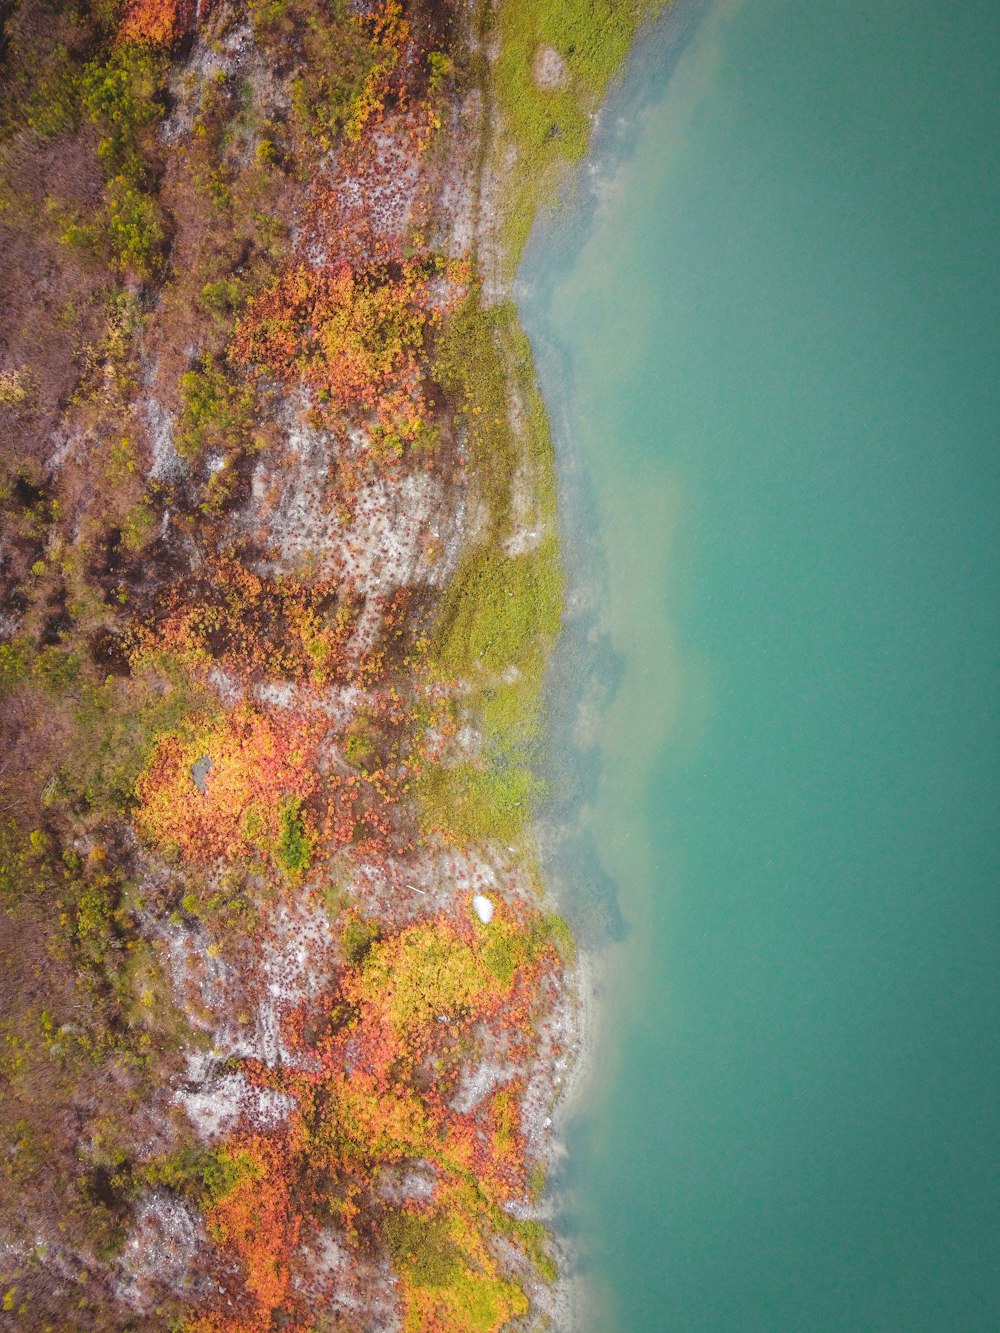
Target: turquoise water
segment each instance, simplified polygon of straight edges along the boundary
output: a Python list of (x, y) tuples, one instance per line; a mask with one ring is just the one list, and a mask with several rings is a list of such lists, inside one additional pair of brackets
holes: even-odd
[(1000, 644), (1000, 420), (998, 238), (1000, 211), (1000, 18), (993, 3), (865, 0), (721, 0), (680, 10), (650, 39), (606, 113), (578, 197), (565, 215), (537, 235), (521, 273), (520, 299), (558, 436), (574, 601), (556, 685), (557, 722), (575, 774), (577, 841), (598, 869), (569, 905), (586, 937), (603, 937), (606, 964), (594, 1078), (568, 1129), (571, 1159), (560, 1185), (588, 1284), (585, 1328), (720, 1333), (970, 1332), (1000, 1329), (998, 687)]

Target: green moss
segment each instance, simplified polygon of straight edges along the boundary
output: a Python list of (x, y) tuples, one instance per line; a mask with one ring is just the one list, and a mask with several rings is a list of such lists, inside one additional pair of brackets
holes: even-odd
[(447, 1219), (441, 1216), (431, 1216), (400, 1211), (389, 1215), (383, 1225), (383, 1234), (393, 1260), (398, 1267), (404, 1268), (417, 1285), (427, 1288), (439, 1288), (454, 1282), (463, 1268), (462, 1252), (451, 1239)]
[(364, 960), (379, 936), (377, 924), (351, 915), (345, 923), (340, 935), (340, 948), (346, 962), (352, 966), (356, 966)]
[(544, 1281), (548, 1283), (554, 1282), (559, 1274), (558, 1265), (545, 1248), (548, 1236), (543, 1225), (535, 1220), (521, 1223), (521, 1236), (526, 1252)]
[(321, 892), (323, 906), (331, 922), (337, 922), (350, 901), (350, 892), (343, 878), (334, 873), (324, 881)]
[(447, 829), (460, 838), (473, 841), (495, 838), (509, 844), (521, 839), (531, 812), (532, 803), (541, 793), (541, 785), (526, 764), (495, 759), (482, 765), (464, 763), (452, 767), (440, 766), (430, 767), (416, 783), (428, 826)]
[(199, 369), (187, 372), (182, 376), (181, 387), (182, 406), (175, 438), (178, 453), (191, 458), (210, 447), (229, 453), (247, 441), (254, 419), (255, 397), (250, 383), (233, 383), (221, 362), (216, 358), (205, 356)]
[(476, 924), (482, 943), (482, 958), (487, 969), (504, 984), (509, 984), (517, 969), (531, 962), (543, 948), (551, 944), (564, 956), (573, 948), (572, 938), (564, 919), (554, 914), (532, 913), (523, 927), (508, 920), (496, 920), (488, 926)]
[[(587, 149), (591, 120), (611, 78), (621, 69), (641, 19), (656, 5), (656, 0), (635, 0), (634, 4), (615, 0), (505, 0), (498, 8), (496, 22), (500, 51), (491, 78), (506, 133), (519, 151), (515, 187), (506, 209), (506, 259), (513, 272), (539, 206), (549, 196), (560, 167), (578, 161)], [(539, 50), (545, 46), (554, 49), (562, 59), (565, 75), (559, 86), (540, 87), (533, 72)]]
[(530, 941), (518, 934), (507, 934), (499, 930), (494, 930), (489, 933), (488, 941), (483, 949), (483, 960), (486, 967), (503, 985), (509, 985), (517, 969), (527, 961), (530, 955)]
[(441, 932), (433, 921), (408, 930), (398, 938), (374, 945), (363, 963), (365, 989), (383, 1005), (388, 1018), (397, 1033), (408, 1033), (432, 1023), (439, 1014), (459, 1014), (469, 1012), (487, 988), (477, 965), (476, 955), (470, 946), (448, 933)]
[(564, 961), (571, 964), (576, 958), (576, 944), (570, 927), (563, 917), (555, 913), (545, 913), (540, 919), (540, 925), (554, 945)]
[(489, 507), (493, 526), (503, 526), (509, 518), (511, 481), (517, 465), (517, 450), (510, 423), (507, 373), (499, 342), (504, 324), (509, 324), (497, 310), (482, 309), (474, 292), (446, 321), (437, 345), (432, 373), (436, 381), (447, 391), (458, 411), (460, 421), (467, 431), (469, 451), (477, 487)]
[[(536, 384), (530, 348), (510, 304), (484, 311), (473, 296), (447, 320), (436, 350), (434, 376), (452, 401), (467, 435), (476, 496), (486, 515), (483, 536), (466, 554), (442, 598), (431, 646), (431, 659), (442, 676), (464, 682), (463, 706), (485, 739), (481, 761), (431, 769), (417, 783), (429, 826), (445, 828), (463, 839), (499, 838), (511, 843), (520, 837), (540, 787), (532, 773), (530, 746), (536, 733), (545, 663), (561, 623), (562, 579), (555, 528), (555, 483), (553, 454), (544, 408)], [(510, 556), (506, 545), (520, 524), (543, 533), (533, 549)], [(511, 420), (512, 389), (520, 409), (516, 433)], [(513, 481), (519, 476), (521, 512), (515, 512)]]
[(348, 762), (356, 767), (365, 767), (365, 761), (373, 754), (373, 747), (369, 727), (364, 719), (357, 719), (348, 734), (344, 746), (344, 755)]
[[(519, 1219), (495, 1205), (488, 1208), (490, 1220), (498, 1232), (513, 1237), (520, 1245), (529, 1259), (535, 1266), (544, 1281), (553, 1282), (558, 1276), (558, 1266), (547, 1251), (546, 1246), (549, 1240), (549, 1234), (542, 1222), (534, 1219)], [(544, 1184), (544, 1169), (536, 1162), (530, 1173), (532, 1195), (537, 1198)]]
[[(417, 783), (431, 821), (444, 825), (460, 836), (475, 840), (492, 836), (508, 842), (518, 839), (543, 788), (532, 769), (532, 741), (536, 731), (544, 667), (560, 625), (563, 590), (555, 536), (545, 538), (533, 552), (512, 558), (492, 548), (478, 548), (469, 553), (446, 593), (433, 652), (444, 674), (482, 685), (466, 701), (485, 739), (482, 760), (432, 768)], [(513, 674), (515, 679), (496, 681), (499, 673)]]
[(562, 602), (562, 586), (556, 538), (545, 537), (535, 550), (512, 558), (496, 548), (477, 548), (468, 553), (446, 593), (438, 628), (435, 657), (447, 674), (465, 678), (500, 672), (512, 664), (534, 676), (540, 671), (546, 651), (559, 631)]
[(383, 1223), (383, 1234), (395, 1265), (413, 1285), (435, 1294), (439, 1310), (450, 1326), (475, 1333), (479, 1330), (493, 1330), (506, 1323), (510, 1316), (523, 1314), (527, 1308), (526, 1297), (517, 1285), (471, 1261), (455, 1235), (461, 1235), (464, 1219), (399, 1211), (389, 1215)]
[[(554, 461), (544, 408), (537, 388), (529, 344), (517, 324), (516, 310), (510, 305), (484, 311), (472, 296), (445, 324), (436, 352), (433, 375), (452, 400), (466, 431), (477, 496), (487, 510), (486, 537), (466, 555), (444, 598), (435, 637), (434, 657), (446, 674), (465, 676), (481, 668), (497, 673), (512, 663), (521, 669), (540, 662), (558, 630), (562, 599), (561, 575), (554, 529), (555, 501)], [(511, 488), (519, 469), (531, 496), (532, 512), (517, 518), (550, 530), (533, 551), (511, 557), (502, 548), (516, 527)], [(511, 422), (511, 389), (516, 390), (522, 411), (518, 437)]]
[(88, 676), (79, 678), (79, 667), (71, 655), (64, 653), (45, 666), (36, 663), (36, 674), (44, 673), (46, 686), (53, 695), (67, 690), (67, 681), (76, 683), (77, 698), (67, 697), (59, 706), (69, 712), (75, 741), (64, 749), (56, 784), (58, 796), (96, 809), (117, 810), (131, 802), (135, 783), (159, 735), (176, 730), (187, 716), (206, 704), (208, 698), (188, 680), (182, 669), (168, 659), (152, 662), (137, 677), (125, 679), (110, 677), (99, 683)]
[(531, 1198), (536, 1201), (540, 1198), (545, 1186), (546, 1180), (545, 1170), (541, 1163), (536, 1161), (531, 1166), (528, 1173), (528, 1188)]
[(258, 1176), (261, 1171), (248, 1154), (225, 1150), (209, 1151), (193, 1146), (185, 1146), (168, 1156), (146, 1166), (136, 1175), (136, 1184), (140, 1186), (163, 1186), (187, 1197), (200, 1208), (210, 1208), (232, 1193), (242, 1181)]
[(469, 1329), (471, 1333), (487, 1332), (507, 1323), (510, 1317), (524, 1314), (529, 1305), (520, 1286), (495, 1274), (489, 1274), (464, 1264), (449, 1285), (448, 1296), (455, 1327)]
[(308, 869), (311, 862), (314, 843), (307, 830), (301, 816), (301, 801), (291, 801), (284, 804), (279, 813), (279, 835), (275, 852), (275, 856), (279, 864), (290, 876), (301, 876)]

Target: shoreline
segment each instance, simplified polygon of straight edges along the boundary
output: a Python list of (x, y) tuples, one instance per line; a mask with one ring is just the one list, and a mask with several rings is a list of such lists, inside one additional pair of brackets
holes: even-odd
[[(614, 978), (615, 946), (627, 928), (618, 908), (617, 894), (582, 818), (587, 809), (595, 759), (594, 718), (609, 704), (620, 669), (600, 611), (607, 594), (603, 557), (594, 540), (597, 523), (581, 457), (576, 452), (565, 417), (566, 404), (543, 394), (551, 426), (558, 478), (560, 551), (571, 572), (565, 586), (567, 614), (549, 666), (547, 700), (553, 809), (542, 811), (538, 831), (545, 862), (548, 891), (571, 918), (579, 952), (579, 1048), (574, 1071), (555, 1104), (556, 1142), (550, 1159), (556, 1183), (550, 1193), (552, 1218), (572, 1209), (571, 1195), (558, 1175), (569, 1161), (566, 1134), (575, 1117), (583, 1111), (600, 1080), (600, 1051), (609, 1038), (606, 988)], [(536, 319), (539, 307), (540, 252), (547, 252), (550, 271), (565, 248), (582, 246), (591, 219), (597, 215), (609, 175), (630, 152), (644, 112), (650, 68), (668, 79), (705, 15), (711, 0), (674, 0), (643, 23), (628, 53), (628, 80), (613, 79), (595, 115), (586, 158), (562, 180), (550, 207), (541, 211), (512, 284), (522, 326), (529, 335), (540, 393), (544, 381), (566, 383), (547, 329)], [(589, 1327), (588, 1314), (600, 1306), (601, 1294), (580, 1264), (586, 1260), (585, 1237), (567, 1237), (556, 1220), (552, 1230), (560, 1262), (557, 1328), (571, 1330)], [(545, 378), (539, 368), (545, 363), (554, 363)]]
[[(597, 1056), (601, 1045), (602, 984), (608, 974), (605, 960), (596, 951), (579, 953), (576, 973), (576, 1010), (578, 1017), (578, 1050), (571, 1074), (562, 1086), (552, 1112), (555, 1131), (551, 1167), (554, 1174), (570, 1160), (566, 1134), (573, 1117), (586, 1102), (588, 1094), (599, 1075)], [(564, 1213), (572, 1197), (562, 1185), (552, 1191), (554, 1248), (559, 1258), (560, 1274), (554, 1285), (556, 1329), (569, 1331), (581, 1328), (581, 1315), (593, 1308), (590, 1281), (579, 1269), (583, 1252), (579, 1243), (571, 1240), (559, 1230), (555, 1218)]]
[[(581, 1246), (560, 1230), (558, 1220), (570, 1197), (559, 1177), (569, 1158), (567, 1130), (599, 1077), (598, 1058), (607, 1014), (601, 998), (611, 971), (610, 945), (618, 935), (617, 906), (612, 904), (612, 924), (597, 926), (598, 939), (578, 946), (568, 985), (572, 1030), (568, 1073), (556, 1076), (556, 1067), (547, 1068), (550, 1093), (544, 1125), (552, 1130), (549, 1146), (540, 1156), (546, 1167), (547, 1184), (537, 1216), (545, 1222), (560, 1271), (552, 1286), (552, 1327), (569, 1332), (583, 1326), (581, 1319), (594, 1304), (589, 1278), (580, 1271)], [(581, 174), (588, 166), (597, 139), (598, 160), (621, 153), (624, 131), (620, 123), (610, 131), (619, 141), (608, 144), (604, 124), (615, 112), (608, 99), (621, 98), (623, 68), (653, 47), (652, 59), (662, 60), (661, 43), (675, 47), (678, 55), (705, 5), (702, 0), (687, 4), (675, 3), (664, 7), (669, 16), (665, 24), (663, 12), (644, 18), (621, 63), (611, 72), (593, 113), (587, 139), (587, 156), (572, 164), (561, 164), (538, 193), (531, 233), (520, 241), (530, 251), (540, 232), (558, 225), (563, 209), (574, 209), (579, 188), (594, 188)], [(515, 301), (518, 327), (526, 333), (517, 296), (524, 251), (518, 250), (513, 266), (503, 244), (492, 239), (489, 249), (494, 279), (486, 288), (488, 302)], [(535, 347), (531, 349), (531, 375), (534, 389), (543, 403), (545, 433), (551, 440), (557, 492), (555, 515), (559, 530), (559, 556), (563, 562), (567, 502), (565, 464), (556, 447), (561, 432), (552, 428), (554, 406), (543, 399)], [(504, 234), (505, 218), (501, 200), (504, 177), (517, 179), (517, 162), (509, 157), (502, 166), (486, 165), (491, 200), (480, 216), (480, 232)], [(565, 586), (565, 598), (599, 605), (599, 578), (589, 553)], [(552, 875), (559, 879), (559, 849), (544, 858), (557, 864), (542, 871), (547, 901), (559, 908), (563, 896), (554, 889)], [(547, 660), (545, 693), (548, 697), (553, 666), (569, 630), (565, 622)], [(548, 814), (532, 826), (533, 851), (536, 855), (544, 843)], [(503, 130), (495, 115), (484, 134), (494, 145)], [(546, 697), (546, 746), (553, 744), (553, 722)], [(576, 817), (579, 812), (575, 796), (571, 801)], [(659, 33), (655, 42), (647, 40), (653, 31)], [(555, 841), (565, 841), (565, 828)], [(589, 166), (590, 174), (602, 168)]]

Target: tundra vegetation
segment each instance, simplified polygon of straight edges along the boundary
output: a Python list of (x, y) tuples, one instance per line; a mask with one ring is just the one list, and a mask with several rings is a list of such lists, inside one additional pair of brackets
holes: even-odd
[[(328, 1330), (533, 1328), (552, 1316), (555, 1266), (538, 1202), (549, 1152), (546, 1117), (572, 1056), (566, 985), (573, 943), (536, 888), (527, 823), (540, 790), (532, 769), (545, 661), (562, 615), (551, 448), (529, 352), (503, 286), (543, 194), (584, 150), (590, 118), (642, 15), (621, 0), (507, 0), (470, 9), (435, 0), (4, 0), (0, 5), (0, 1147), (0, 1291), (6, 1316), (23, 1329)], [(476, 891), (496, 905), (488, 924), (471, 910)]]

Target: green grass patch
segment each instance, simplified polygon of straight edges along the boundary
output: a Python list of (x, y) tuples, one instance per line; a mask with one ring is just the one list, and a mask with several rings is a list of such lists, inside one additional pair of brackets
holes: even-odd
[(23, 122), (44, 140), (76, 130), (80, 117), (80, 87), (79, 72), (65, 45), (60, 43), (43, 55), (37, 52), (30, 53), (27, 63), (37, 63), (31, 77), (24, 78), (26, 101), (22, 108)]
[[(444, 675), (481, 680), (512, 667), (534, 679), (558, 630), (562, 607), (562, 580), (554, 531), (555, 495), (554, 461), (545, 412), (536, 384), (530, 349), (511, 304), (484, 311), (473, 295), (447, 322), (437, 348), (434, 376), (453, 400), (466, 431), (476, 491), (488, 510), (487, 535), (467, 553), (445, 595), (436, 629), (432, 655)], [(502, 545), (515, 529), (513, 486), (518, 471), (530, 493), (531, 512), (518, 518), (550, 530), (535, 548), (517, 556), (506, 555)], [(486, 702), (494, 731), (508, 733), (522, 722), (527, 698), (524, 690), (494, 682)], [(521, 411), (521, 430), (516, 437), (511, 421), (511, 389), (516, 390)]]
[(344, 745), (344, 756), (352, 766), (366, 770), (375, 753), (370, 720), (361, 714), (353, 720), (348, 730)]
[(495, 930), (491, 932), (483, 951), (483, 961), (488, 970), (504, 985), (509, 985), (519, 967), (527, 961), (531, 952), (528, 940), (523, 935), (507, 935)]
[[(463, 840), (500, 839), (510, 843), (521, 837), (540, 787), (531, 770), (531, 748), (537, 732), (541, 690), (547, 656), (559, 630), (562, 610), (562, 579), (555, 528), (555, 481), (553, 452), (544, 407), (536, 383), (530, 349), (511, 304), (485, 310), (474, 293), (446, 322), (436, 350), (434, 376), (448, 395), (466, 432), (476, 500), (484, 511), (483, 536), (466, 553), (442, 599), (431, 643), (431, 661), (442, 677), (462, 681), (467, 689), (461, 705), (484, 736), (482, 759), (433, 769), (420, 776), (419, 787), (429, 827), (448, 830)], [(504, 546), (521, 524), (543, 534), (531, 549), (510, 556)], [(516, 432), (511, 417), (512, 394), (519, 408)]]
[(301, 814), (301, 801), (294, 800), (284, 803), (279, 812), (279, 834), (275, 850), (275, 857), (278, 863), (287, 874), (295, 878), (301, 877), (309, 868), (314, 848), (314, 840), (307, 830)]
[[(512, 272), (517, 264), (539, 204), (548, 197), (560, 169), (581, 159), (589, 141), (591, 119), (612, 77), (621, 69), (643, 16), (655, 6), (644, 0), (503, 0), (495, 19), (500, 50), (491, 78), (506, 133), (515, 143), (519, 157), (514, 188), (506, 208), (506, 258)], [(543, 88), (536, 75), (536, 60), (542, 48), (552, 48), (563, 61), (563, 78)]]
[(22, 636), (0, 643), (0, 694), (8, 690), (12, 690), (30, 676), (33, 654), (33, 647), (30, 641)]
[(350, 914), (345, 922), (340, 937), (340, 948), (346, 962), (352, 966), (357, 966), (363, 961), (379, 938), (379, 930), (377, 924)]
[(102, 136), (98, 146), (98, 157), (107, 178), (103, 208), (92, 224), (71, 222), (61, 238), (67, 244), (90, 243), (98, 250), (108, 250), (114, 265), (124, 271), (134, 270), (140, 277), (151, 277), (161, 259), (165, 241), (163, 217), (152, 186), (151, 172), (141, 147), (143, 137), (163, 113), (159, 96), (166, 78), (167, 65), (164, 56), (147, 47), (127, 44), (118, 47), (105, 59), (93, 60), (84, 71), (81, 84), (81, 103)]
[[(515, 306), (510, 302), (486, 309), (479, 304), (479, 295), (474, 291), (446, 321), (438, 340), (432, 372), (436, 381), (446, 390), (467, 433), (470, 457), (480, 498), (489, 506), (491, 528), (503, 531), (511, 521), (511, 485), (518, 467), (527, 465), (532, 474), (536, 502), (544, 514), (551, 516), (555, 509), (555, 483), (553, 454), (546, 413), (536, 382), (530, 345), (519, 325)], [(524, 415), (523, 438), (516, 438), (510, 420), (510, 389), (517, 389)]]
[[(68, 748), (57, 776), (56, 797), (83, 802), (89, 808), (116, 811), (133, 800), (135, 784), (159, 735), (177, 729), (190, 714), (205, 706), (209, 698), (176, 663), (165, 657), (128, 679), (110, 677), (99, 683), (88, 676), (75, 679), (77, 698), (60, 701), (59, 707), (71, 710), (75, 744)], [(64, 654), (62, 661), (54, 661), (47, 674), (53, 679), (49, 688), (64, 689), (59, 671), (69, 672), (73, 660)]]
[(113, 178), (106, 187), (106, 202), (102, 217), (95, 226), (95, 230), (102, 232), (104, 241), (110, 248), (116, 267), (123, 271), (133, 270), (145, 278), (152, 274), (161, 254), (165, 240), (161, 211), (155, 197), (137, 186), (129, 176), (122, 174)]
[[(501, 672), (512, 665), (529, 675), (538, 674), (547, 650), (559, 630), (563, 590), (555, 535), (546, 537), (535, 550), (512, 558), (494, 548), (475, 548), (466, 556), (446, 594), (439, 624), (435, 658), (447, 674), (470, 679)], [(492, 695), (498, 719), (516, 707), (514, 693)]]
[(231, 452), (248, 442), (252, 429), (256, 404), (254, 391), (250, 383), (233, 383), (217, 358), (205, 356), (200, 369), (185, 372), (181, 381), (182, 406), (176, 433), (176, 448), (184, 457), (194, 457), (210, 447), (225, 453)]
[(576, 944), (570, 926), (562, 916), (556, 913), (544, 913), (540, 920), (540, 928), (544, 930), (548, 939), (551, 940), (564, 962), (571, 964), (576, 960)]
[(259, 1169), (248, 1154), (225, 1150), (209, 1151), (193, 1146), (185, 1146), (170, 1155), (148, 1165), (137, 1174), (136, 1183), (147, 1186), (163, 1186), (189, 1199), (198, 1207), (204, 1209), (210, 1208), (227, 1197), (245, 1180), (260, 1175)]
[[(558, 1276), (558, 1266), (546, 1249), (550, 1234), (542, 1222), (534, 1219), (519, 1219), (494, 1204), (487, 1207), (488, 1215), (493, 1226), (500, 1233), (512, 1237), (519, 1243), (527, 1257), (535, 1266), (543, 1280), (550, 1283), (555, 1281)], [(532, 1186), (532, 1195), (537, 1198), (544, 1186), (544, 1170), (537, 1162), (531, 1169), (531, 1179), (538, 1184)]]
[(436, 347), (433, 377), (447, 392), (457, 408), (460, 421), (466, 428), (471, 462), (482, 499), (489, 505), (493, 525), (503, 525), (509, 518), (510, 486), (518, 461), (516, 444), (510, 424), (507, 371), (498, 338), (502, 331), (500, 311), (482, 309), (477, 293), (473, 293), (446, 321)]
[(564, 958), (572, 957), (573, 943), (569, 927), (561, 917), (555, 914), (540, 913), (531, 915), (525, 929), (506, 922), (495, 922), (487, 926), (477, 926), (485, 940), (482, 952), (483, 962), (490, 972), (505, 985), (509, 984), (517, 970), (532, 961), (543, 947), (551, 943)]
[(388, 1215), (383, 1225), (383, 1234), (395, 1265), (406, 1269), (414, 1282), (425, 1288), (444, 1287), (457, 1277), (463, 1266), (462, 1252), (450, 1237), (447, 1218), (401, 1212)]
[(449, 1326), (473, 1332), (497, 1329), (512, 1317), (523, 1315), (527, 1309), (527, 1302), (521, 1289), (495, 1271), (489, 1271), (479, 1263), (473, 1264), (455, 1237), (466, 1224), (463, 1218), (449, 1219), (442, 1215), (417, 1214), (400, 1211), (389, 1215), (383, 1223), (383, 1234), (395, 1266), (413, 1286), (435, 1293), (440, 1318)]
[(451, 767), (441, 766), (429, 769), (419, 780), (418, 791), (424, 809), (426, 822), (432, 828), (444, 828), (462, 840), (477, 842), (493, 837), (511, 845), (522, 837), (531, 812), (532, 803), (540, 793), (540, 787), (527, 764), (500, 764), (493, 760), (482, 767), (469, 763)]

